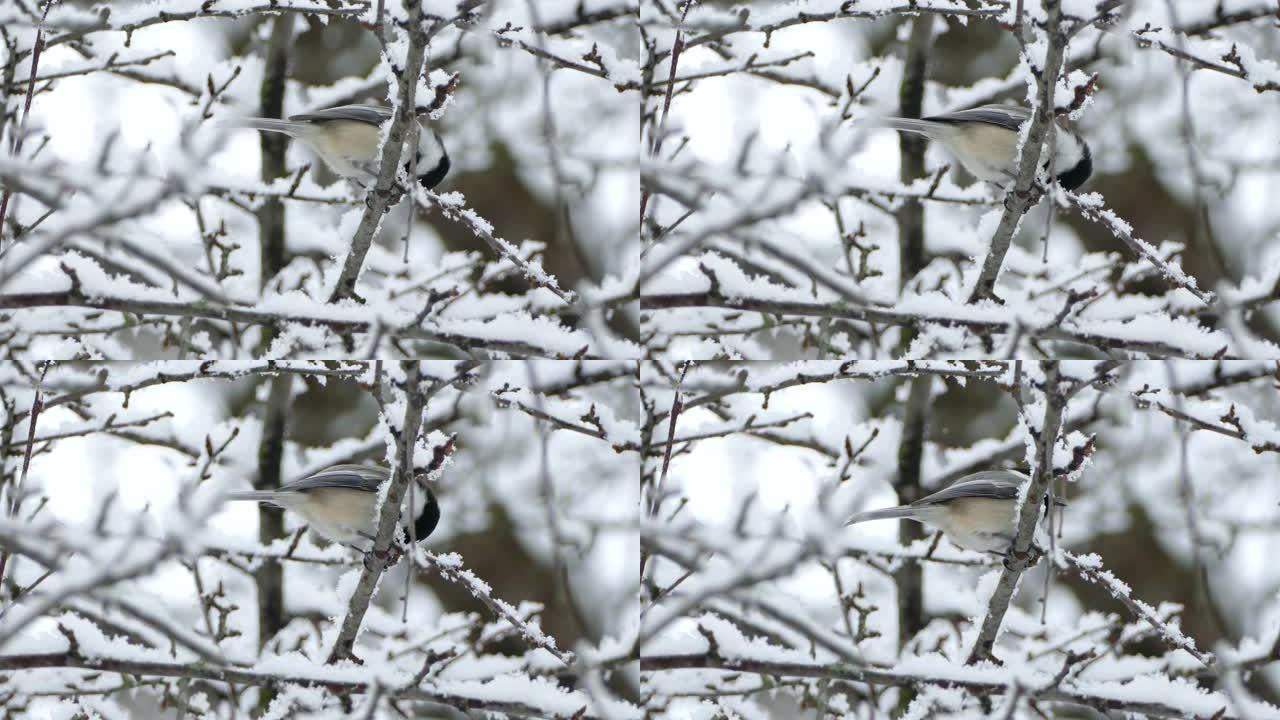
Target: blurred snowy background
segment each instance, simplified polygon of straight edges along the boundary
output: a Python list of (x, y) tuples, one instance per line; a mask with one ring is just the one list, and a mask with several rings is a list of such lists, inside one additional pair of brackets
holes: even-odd
[[(913, 522), (889, 520), (844, 527), (851, 513), (909, 502), (978, 469), (1029, 468), (1034, 453), (1010, 387), (1017, 378), (1011, 363), (812, 362), (651, 364), (642, 368), (642, 387), (654, 405), (647, 415), (665, 441), (676, 386), (683, 403), (673, 429), (678, 442), (666, 468), (665, 444), (650, 449), (642, 474), (642, 664), (649, 709), (660, 718), (1074, 717), (1211, 717), (1280, 717), (1280, 576), (1273, 558), (1279, 534), (1280, 380), (1275, 363), (1137, 362), (1111, 367), (1081, 361), (1060, 365), (1069, 382), (1091, 382), (1068, 402), (1053, 465), (1062, 469), (1088, 458), (1060, 489), (1068, 505), (1056, 522), (1056, 550), (1096, 558), (1162, 624), (1157, 627), (1138, 617), (1106, 588), (1062, 567), (1045, 583), (1045, 561), (1024, 575), (994, 651), (1004, 667), (964, 665), (1001, 569), (1001, 559), (959, 549)], [(1025, 411), (1036, 428), (1045, 409), (1034, 386), (1042, 377), (1038, 365), (1026, 363), (1021, 374)], [(1212, 657), (1210, 668), (1173, 644), (1175, 635)]]
[(642, 26), (653, 41), (643, 65), (652, 78), (644, 109), (644, 334), (651, 357), (742, 358), (1036, 356), (1032, 343), (1052, 356), (1097, 356), (1108, 344), (1140, 354), (1208, 357), (1223, 347), (1242, 357), (1280, 356), (1274, 301), (1280, 297), (1280, 212), (1270, 199), (1280, 194), (1280, 73), (1276, 5), (1262, 0), (1062, 2), (1062, 27), (1071, 35), (1055, 100), (1091, 145), (1095, 172), (1079, 193), (1095, 193), (1165, 260), (1220, 297), (1211, 310), (1137, 257), (1105, 226), (1064, 205), (1049, 222), (1044, 201), (1024, 218), (997, 287), (1006, 307), (964, 307), (1003, 208), (1004, 192), (972, 179), (943, 148), (928, 144), (920, 167), (905, 166), (898, 132), (852, 126), (854, 119), (907, 113), (913, 96), (922, 116), (995, 102), (1026, 105), (1035, 83), (1012, 31), (1014, 7), (1025, 8), (1026, 43), (1036, 64), (1043, 65), (1047, 2), (990, 0), (733, 2), (655, 2), (642, 6)]
[[(361, 353), (450, 355), (500, 337), (527, 343), (512, 354), (571, 355), (587, 345), (596, 356), (622, 354), (636, 333), (636, 318), (612, 283), (635, 269), (638, 99), (634, 80), (635, 6), (622, 2), (424, 2), (424, 27), (443, 23), (430, 39), (416, 97), (420, 105), (440, 104), (434, 124), (449, 151), (454, 169), (436, 192), (467, 218), (446, 217), (434, 203), (410, 221), (407, 200), (386, 217), (365, 263), (358, 292), (368, 303), (343, 310), (326, 302), (365, 208), (365, 191), (333, 175), (303, 144), (294, 141), (282, 156), (282, 137), (227, 127), (223, 122), (242, 116), (290, 115), (347, 103), (388, 104), (405, 63), (407, 12), (403, 3), (346, 1), (167, 0), (100, 4), (17, 2), (0, 6), (6, 41), (1, 55), (4, 151), (0, 165), (8, 206), (0, 236), (0, 307), (19, 311), (4, 324), (11, 344), (51, 358), (88, 354), (110, 357), (289, 355), (350, 352), (333, 323), (358, 321)], [(512, 255), (557, 279), (560, 288), (586, 294), (570, 308), (480, 241), (477, 226), (513, 244)], [(440, 331), (433, 342), (392, 345), (401, 336), (425, 329)], [(381, 8), (390, 41), (383, 52), (375, 21)], [(39, 54), (33, 94), (27, 98), (34, 50)], [(91, 307), (134, 312), (130, 322)]]
[[(567, 667), (478, 600), (467, 585), (422, 569), (406, 584), (406, 561), (387, 570), (354, 650), (364, 666), (324, 664), (362, 566), (360, 554), (307, 533), (298, 538), (299, 517), (249, 503), (220, 503), (220, 494), (297, 478), (340, 461), (388, 465), (388, 433), (368, 388), (376, 374), (372, 363), (320, 363), (79, 363), (0, 366), (4, 463), (0, 556), (5, 601), (0, 612), (0, 667), (5, 675), (4, 712), (22, 717), (179, 717), (183, 716), (346, 717), (340, 692), (322, 692), (324, 681), (362, 683), (350, 700), (369, 717), (391, 717), (392, 703), (411, 716), (454, 719), (487, 709), (558, 718), (587, 707), (586, 717), (633, 717), (638, 688), (633, 647), (638, 569), (634, 365), (600, 362), (506, 362), (467, 368), (447, 361), (422, 363), (423, 373), (445, 384), (428, 400), (422, 433), (431, 448), (456, 433), (456, 450), (432, 486), (443, 510), (440, 526), (421, 547), (473, 573), (489, 595), (580, 660)], [(275, 676), (279, 681), (212, 682), (224, 670)], [(27, 435), (36, 387), (42, 399), (28, 466)], [(122, 683), (114, 671), (144, 673), (142, 681)], [(432, 452), (419, 450), (418, 462), (425, 466)], [(407, 621), (400, 613), (408, 590)], [(87, 674), (75, 666), (109, 671)]]

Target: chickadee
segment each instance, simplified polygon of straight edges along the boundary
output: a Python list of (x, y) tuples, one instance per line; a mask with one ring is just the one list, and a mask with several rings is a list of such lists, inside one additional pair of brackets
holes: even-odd
[[(1031, 112), (1023, 107), (1004, 105), (985, 105), (979, 107), (917, 119), (893, 117), (859, 119), (855, 124), (866, 127), (883, 127), (921, 135), (946, 147), (964, 168), (980, 180), (1002, 185), (1016, 176), (1018, 135), (1021, 126), (1031, 118)], [(1091, 153), (1083, 138), (1060, 118), (1055, 145), (1055, 167), (1059, 184), (1067, 190), (1075, 190), (1088, 179), (1092, 171)]]
[[(1005, 553), (1013, 542), (1015, 530), (1014, 508), (1020, 486), (1030, 479), (1024, 474), (1007, 470), (987, 470), (964, 476), (944, 489), (906, 505), (858, 513), (847, 519), (846, 525), (881, 519), (900, 518), (921, 522), (940, 530), (958, 547), (983, 552)], [(1060, 499), (1054, 504), (1065, 505)]]
[[(336, 173), (365, 185), (375, 180), (380, 161), (381, 126), (392, 119), (392, 109), (368, 105), (345, 105), (291, 116), (288, 120), (256, 117), (237, 118), (229, 121), (229, 125), (286, 134), (305, 143)], [(428, 124), (428, 117), (420, 107), (418, 117), (420, 127), (416, 164), (419, 182), (427, 189), (432, 189), (445, 177), (451, 167), (449, 157), (440, 137)]]
[[(390, 478), (390, 471), (381, 467), (344, 464), (330, 467), (302, 479), (283, 484), (277, 490), (232, 492), (224, 497), (228, 500), (243, 500), (267, 503), (297, 513), (319, 534), (329, 540), (354, 546), (361, 540), (374, 541), (378, 520), (375, 509), (379, 487)], [(436, 527), (440, 517), (440, 510), (436, 499), (430, 488), (424, 486), (425, 501), (418, 492), (414, 497), (422, 506), (414, 521), (414, 535), (419, 542), (428, 537)]]

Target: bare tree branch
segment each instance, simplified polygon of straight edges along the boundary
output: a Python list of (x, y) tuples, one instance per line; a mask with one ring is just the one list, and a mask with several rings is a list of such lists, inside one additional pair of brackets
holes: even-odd
[[(1052, 140), (1050, 124), (1055, 122), (1054, 92), (1063, 66), (1064, 49), (1068, 41), (1061, 27), (1061, 0), (1046, 0), (1043, 4), (1047, 14), (1045, 29), (1047, 44), (1043, 66), (1037, 66), (1035, 59), (1024, 53), (1024, 61), (1031, 66), (1037, 81), (1037, 103), (1018, 159), (1017, 174), (1005, 196), (1004, 211), (982, 266), (979, 276), (968, 300), (970, 304), (985, 300), (1000, 300), (993, 291), (1005, 257), (1023, 215), (1040, 200), (1043, 190), (1037, 185), (1036, 176), (1046, 139)], [(1048, 164), (1051, 168), (1055, 146), (1050, 141), (1047, 152)]]
[(1014, 539), (1008, 551), (1004, 569), (989, 602), (988, 610), (973, 648), (968, 657), (967, 664), (996, 659), (992, 652), (1003, 619), (1022, 573), (1038, 562), (1043, 551), (1033, 547), (1033, 539), (1049, 485), (1054, 476), (1053, 452), (1058, 440), (1064, 410), (1068, 399), (1061, 385), (1058, 364), (1051, 362), (1041, 363), (1043, 375), (1044, 416), (1042, 422), (1033, 424), (1031, 419), (1027, 418), (1028, 429), (1039, 425), (1032, 431), (1036, 449), (1036, 465), (1019, 511)]
[[(326, 662), (332, 664), (344, 660), (355, 659), (353, 649), (357, 634), (382, 574), (391, 563), (391, 548), (399, 523), (401, 508), (408, 486), (415, 474), (413, 458), (427, 398), (423, 388), (419, 361), (406, 361), (401, 364), (405, 402), (405, 413), (402, 422), (390, 426), (396, 445), (396, 461), (395, 470), (381, 504), (375, 538), (346, 614), (341, 624), (341, 628)], [(383, 393), (383, 388), (375, 387), (374, 392)]]

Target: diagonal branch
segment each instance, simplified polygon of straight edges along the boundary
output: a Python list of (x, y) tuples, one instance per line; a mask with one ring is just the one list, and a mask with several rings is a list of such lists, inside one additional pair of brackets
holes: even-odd
[[(1061, 0), (1045, 0), (1047, 47), (1043, 66), (1038, 72), (1031, 66), (1037, 80), (1037, 104), (1020, 154), (1016, 179), (1006, 196), (1004, 204), (1005, 209), (982, 266), (979, 277), (968, 300), (970, 304), (983, 300), (999, 300), (993, 291), (1005, 257), (1011, 245), (1013, 236), (1023, 215), (1038, 202), (1043, 192), (1036, 183), (1036, 172), (1045, 142), (1054, 119), (1054, 91), (1063, 66), (1064, 50), (1067, 39), (1061, 28)], [(1048, 158), (1052, 162), (1054, 147), (1049, 143)], [(1032, 63), (1030, 56), (1026, 55), (1028, 63)]]
[(1064, 189), (1062, 196), (1088, 220), (1102, 225), (1115, 237), (1123, 242), (1136, 256), (1147, 261), (1170, 283), (1191, 293), (1207, 306), (1213, 306), (1215, 299), (1213, 293), (1201, 290), (1197, 285), (1196, 279), (1175, 265), (1164, 262), (1158, 255), (1155, 248), (1139, 238), (1134, 237), (1127, 223), (1119, 218), (1113, 211), (1104, 207), (1099, 196), (1092, 194), (1086, 198)]
[(1132, 597), (1130, 589), (1127, 584), (1120, 581), (1110, 572), (1102, 568), (1100, 560), (1096, 555), (1088, 556), (1080, 556), (1062, 549), (1057, 562), (1064, 567), (1071, 567), (1085, 580), (1101, 586), (1110, 594), (1122, 603), (1137, 617), (1152, 626), (1171, 649), (1183, 650), (1197, 659), (1209, 669), (1215, 671), (1216, 659), (1213, 654), (1201, 651), (1197, 648), (1193, 639), (1188, 637), (1177, 628), (1161, 621), (1154, 609), (1149, 605)]
[(426, 403), (426, 396), (420, 385), (421, 378), (419, 362), (406, 361), (401, 363), (404, 374), (406, 406), (403, 422), (398, 430), (393, 426), (391, 430), (397, 446), (396, 467), (380, 509), (377, 530), (372, 550), (367, 554), (365, 564), (333, 648), (326, 662), (330, 664), (347, 659), (356, 659), (352, 652), (356, 637), (377, 585), (384, 571), (391, 563), (391, 548), (401, 511), (401, 505), (414, 472), (413, 457), (417, 437)]
[[(423, 71), (426, 46), (430, 38), (444, 23), (436, 22), (429, 33), (423, 27), (424, 14), (421, 2), (407, 3), (409, 14), (407, 26), (409, 41), (404, 68), (398, 72), (395, 110), (382, 148), (377, 179), (366, 195), (366, 207), (329, 300), (335, 303), (347, 298), (358, 297), (355, 292), (355, 285), (378, 228), (384, 216), (399, 199), (400, 193), (396, 180), (401, 157), (407, 139), (416, 140), (417, 132), (415, 97), (419, 78)], [(409, 178), (407, 182), (416, 182), (416, 178)]]
[(497, 617), (509, 623), (527, 640), (533, 645), (543, 649), (555, 657), (566, 666), (572, 667), (577, 660), (573, 652), (561, 649), (557, 646), (555, 638), (545, 633), (534, 624), (521, 620), (515, 608), (508, 603), (493, 596), (490, 586), (461, 565), (456, 555), (440, 556), (425, 551), (421, 556), (415, 557), (415, 561), (420, 567), (434, 571), (447, 581), (460, 586), (483, 604)]
[(1067, 399), (1059, 383), (1059, 368), (1055, 362), (1043, 362), (1045, 408), (1043, 422), (1036, 437), (1036, 467), (1019, 512), (1016, 535), (1008, 553), (1003, 572), (991, 597), (987, 614), (983, 621), (979, 635), (965, 664), (974, 664), (982, 660), (994, 660), (992, 649), (1021, 574), (1040, 559), (1040, 551), (1033, 549), (1033, 537), (1045, 496), (1053, 477), (1053, 450), (1058, 438)]
[(578, 296), (571, 290), (562, 289), (557, 278), (546, 271), (539, 262), (522, 259), (517, 248), (508, 241), (493, 234), (492, 227), (472, 210), (450, 202), (442, 202), (437, 194), (420, 187), (414, 187), (411, 194), (413, 201), (425, 210), (433, 207), (438, 208), (443, 216), (464, 226), (476, 237), (484, 242), (498, 257), (506, 260), (520, 270), (524, 277), (537, 287), (545, 289), (554, 294), (567, 305), (572, 306), (577, 302)]

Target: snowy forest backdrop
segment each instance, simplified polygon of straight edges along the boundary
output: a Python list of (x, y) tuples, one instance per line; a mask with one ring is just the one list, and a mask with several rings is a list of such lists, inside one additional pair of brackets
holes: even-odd
[[(651, 718), (838, 718), (1127, 717), (1278, 717), (1280, 605), (1274, 556), (1277, 539), (1280, 376), (1274, 363), (1147, 362), (1135, 363), (844, 363), (650, 364), (642, 374), (646, 421), (684, 443), (656, 445), (645, 455), (642, 478), (641, 655)], [(890, 521), (843, 527), (852, 512), (912, 501), (972, 471), (1015, 467), (1045, 480), (1067, 507), (1044, 522), (1039, 544), (1054, 561), (1030, 566), (1012, 603), (991, 599), (1021, 562), (960, 550), (914, 523)]]
[[(539, 717), (618, 717), (634, 706), (640, 685), (630, 649), (636, 622), (636, 440), (633, 366), (615, 363), (508, 362), (482, 365), (439, 361), (423, 363), (337, 362), (0, 365), (6, 515), (0, 525), (6, 601), (0, 619), (5, 714), (48, 718), (73, 709), (97, 717), (341, 717), (388, 717), (404, 712), (453, 719), (472, 709)], [(394, 467), (415, 435), (414, 466), (430, 470), (443, 513), (440, 526), (415, 554), (410, 578), (406, 559), (389, 568), (356, 636), (343, 627), (358, 602), (357, 582), (366, 571), (357, 552), (304, 534), (296, 516), (220, 499), (226, 491), (274, 486), (333, 464), (358, 462)]]
[[(634, 270), (638, 87), (634, 81), (634, 5), (611, 3), (366, 2), (197, 0), (99, 5), (16, 0), (0, 6), (6, 48), (3, 84), (7, 151), (0, 165), (5, 205), (0, 288), (6, 344), (36, 357), (330, 357), (499, 355), (516, 357), (633, 356), (638, 319), (619, 277)], [(392, 203), (391, 175), (366, 191), (335, 177), (300, 143), (226, 125), (237, 116), (277, 117), (356, 102), (395, 105), (427, 106), (453, 161), (453, 171), (434, 194), (416, 188), (411, 202)]]
[[(1274, 0), (145, 0), (7, 0), (0, 3), (0, 698), (5, 717), (726, 719), (1131, 717), (1280, 718), (1279, 474), (1280, 298), (1280, 8)], [(385, 497), (407, 491), (411, 469), (427, 473), (444, 510), (439, 530), (404, 558), (328, 545), (287, 512), (219, 501), (225, 491), (272, 487), (340, 461), (396, 467)], [(426, 109), (454, 164), (443, 185), (426, 192), (389, 162), (365, 188), (336, 177), (302, 144), (231, 127), (237, 116), (284, 116), (356, 101)], [(1015, 467), (1033, 477), (1007, 558), (965, 552), (912, 522), (842, 526), (849, 513), (911, 501), (973, 471)], [(973, 181), (942, 149), (853, 124), (870, 115), (926, 115), (993, 101), (1034, 109), (1010, 191)], [(1038, 185), (1033, 158), (1057, 116), (1071, 120), (1093, 147), (1094, 176), (1074, 194)], [(1033, 511), (1048, 494), (1069, 503), (1045, 518)]]
[[(687, 3), (656, 0), (641, 4), (647, 94), (642, 119), (642, 333), (649, 353), (692, 358), (954, 357), (1073, 356), (1277, 357), (1274, 305), (1280, 295), (1276, 197), (1280, 189), (1280, 65), (1275, 3), (1252, 0), (1013, 0), (817, 0), (795, 3)], [(1094, 175), (1076, 194), (1053, 190), (1053, 215), (1046, 199), (1014, 226), (1035, 198), (1029, 164), (1012, 194), (972, 181), (941, 148), (889, 131), (855, 128), (850, 121), (873, 115), (923, 116), (1000, 101), (1037, 109), (1043, 100), (1045, 118), (1068, 115), (1093, 147)]]

